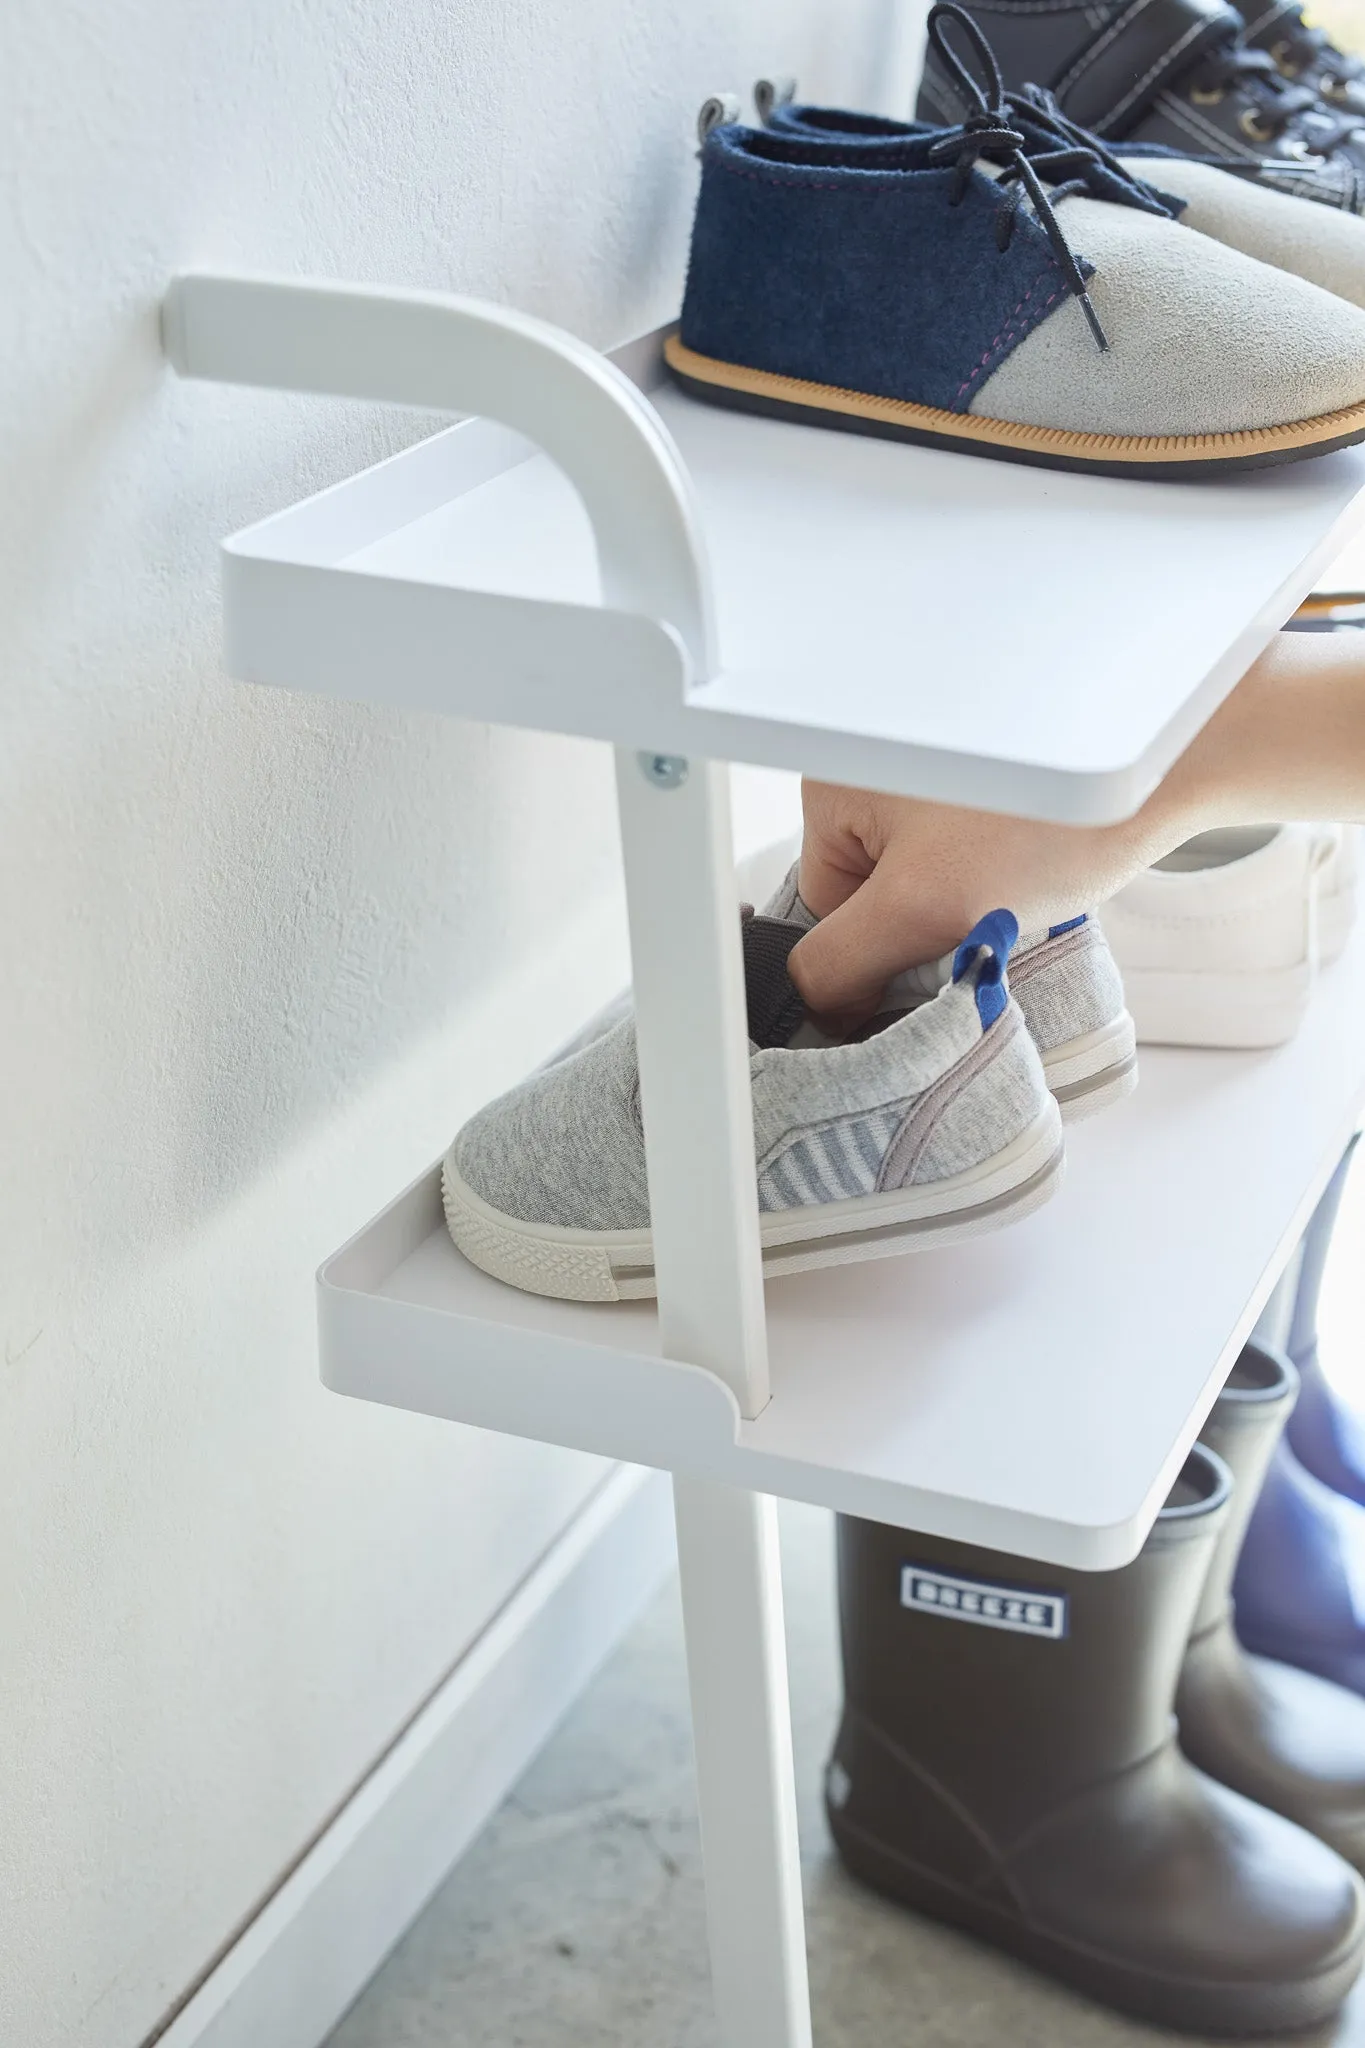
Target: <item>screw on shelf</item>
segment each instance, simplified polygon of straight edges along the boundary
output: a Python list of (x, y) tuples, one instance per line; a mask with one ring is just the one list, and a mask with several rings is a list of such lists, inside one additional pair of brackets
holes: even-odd
[(641, 771), (646, 780), (659, 789), (670, 790), (679, 788), (686, 782), (689, 772), (689, 763), (686, 757), (641, 751), (637, 757)]

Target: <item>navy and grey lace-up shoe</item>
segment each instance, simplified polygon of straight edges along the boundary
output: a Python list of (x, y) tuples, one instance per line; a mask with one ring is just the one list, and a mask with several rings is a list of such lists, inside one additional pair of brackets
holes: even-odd
[[(1028, 156), (1044, 165), (1067, 148), (1086, 147), (1119, 173), (1158, 187), (1165, 199), (1178, 201), (1181, 224), (1365, 308), (1365, 217), (1337, 206), (1324, 206), (1268, 182), (1266, 164), (1216, 163), (1198, 151), (1172, 152), (1153, 145), (1121, 145), (1117, 150), (1067, 120), (1051, 94), (1033, 84), (1004, 94), (1011, 124), (1021, 135)], [(774, 133), (826, 142), (835, 139), (861, 143), (870, 159), (891, 144), (939, 132), (931, 123), (897, 121), (876, 115), (796, 103), (794, 83), (760, 80), (753, 89), (762, 119)]]
[[(1365, 117), (1350, 104), (1328, 103), (1310, 79), (1290, 80), (1266, 48), (1252, 47), (1244, 35), (1242, 16), (1223, 0), (1047, 0), (967, 0), (968, 11), (991, 41), (1007, 86), (1016, 90), (1033, 80), (1049, 88), (1067, 118), (1111, 145), (1152, 144), (1249, 166), (1270, 159), (1265, 175), (1280, 189), (1356, 213), (1365, 213)], [(916, 112), (926, 122), (960, 120), (965, 109), (957, 79), (930, 40)]]
[[(986, 45), (962, 11), (940, 4), (929, 16), (935, 43), (977, 105), (961, 126), (889, 144), (873, 163), (859, 143), (813, 141), (723, 125), (708, 134), (681, 327), (665, 348), (674, 375), (695, 395), (732, 407), (1017, 461), (1134, 476), (1179, 476), (1297, 459), (1365, 439), (1365, 312), (1179, 225), (1178, 205), (1080, 145), (1029, 156)], [(942, 39), (945, 19), (970, 30), (988, 83), (984, 93)]]

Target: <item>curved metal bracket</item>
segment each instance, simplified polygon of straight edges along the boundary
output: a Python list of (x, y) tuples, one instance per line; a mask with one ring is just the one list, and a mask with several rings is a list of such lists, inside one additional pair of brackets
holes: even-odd
[(162, 308), (166, 355), (181, 374), (192, 378), (389, 402), (445, 412), (477, 413), (511, 426), (545, 451), (579, 492), (594, 531), (606, 603), (666, 622), (682, 637), (697, 681), (710, 679), (717, 667), (710, 581), (703, 538), (686, 470), (670, 436), (643, 394), (596, 350), (554, 325), (508, 309), (454, 295), (283, 279), (187, 274), (173, 281)]

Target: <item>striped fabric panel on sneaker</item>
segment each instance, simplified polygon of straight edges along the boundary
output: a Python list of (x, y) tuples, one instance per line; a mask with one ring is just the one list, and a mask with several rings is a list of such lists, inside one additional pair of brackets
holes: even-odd
[(882, 1160), (905, 1116), (909, 1102), (901, 1102), (849, 1117), (794, 1136), (760, 1173), (758, 1185), (761, 1210), (776, 1211), (834, 1202), (874, 1191)]

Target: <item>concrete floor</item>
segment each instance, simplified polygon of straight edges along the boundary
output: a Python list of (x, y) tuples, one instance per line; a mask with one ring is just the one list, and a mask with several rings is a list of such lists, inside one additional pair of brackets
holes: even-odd
[[(338, 2029), (328, 2048), (716, 2048), (707, 1977), (700, 1858), (695, 1823), (680, 1616), (674, 1583), (647, 1612)], [(784, 1568), (816, 2043), (821, 2048), (1151, 2048), (1174, 2038), (1114, 2017), (958, 1935), (922, 1922), (855, 1886), (834, 1862), (819, 1806), (820, 1775), (839, 1701), (830, 1518), (815, 1509), (783, 1508)], [(1365, 1997), (1362, 1993), (1332, 2030), (1298, 2040), (1299, 2048), (1365, 2048)]]

